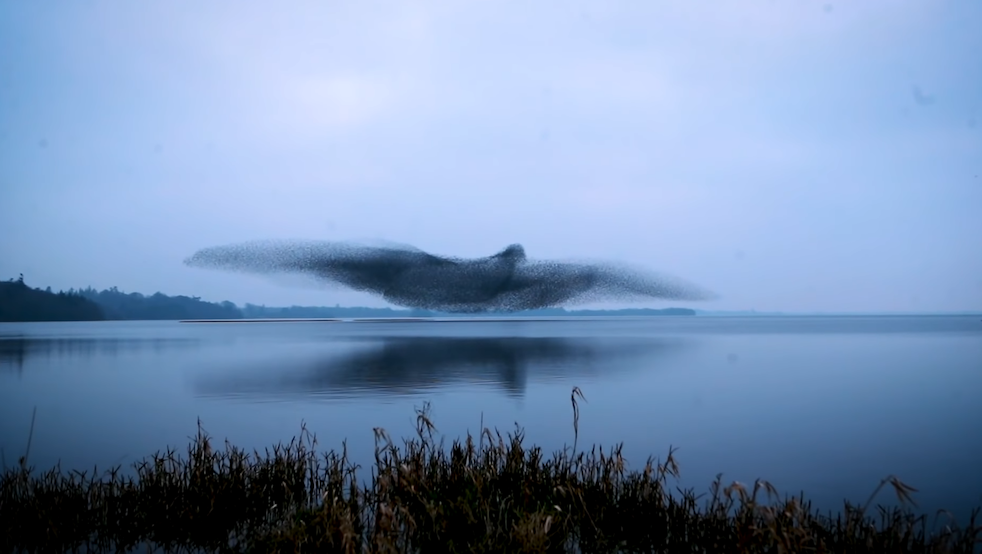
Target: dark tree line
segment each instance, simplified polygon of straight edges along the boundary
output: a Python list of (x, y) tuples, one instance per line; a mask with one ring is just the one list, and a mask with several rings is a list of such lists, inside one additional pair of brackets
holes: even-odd
[(160, 293), (147, 296), (139, 293), (124, 293), (113, 287), (107, 290), (99, 291), (91, 287), (53, 293), (49, 287), (45, 290), (29, 287), (21, 277), (0, 283), (0, 321), (79, 321), (110, 320), (168, 320), (191, 319), (242, 319), (242, 312), (231, 302), (212, 303), (203, 301), (198, 297), (170, 296)]
[(100, 292), (91, 287), (78, 291), (82, 296), (98, 304), (105, 314), (107, 320), (170, 320), (193, 319), (242, 319), (242, 313), (233, 302), (214, 303), (203, 301), (199, 297), (177, 296), (169, 296), (159, 292), (149, 296), (138, 293), (125, 293), (114, 287)]
[(22, 275), (17, 279), (0, 283), (0, 321), (81, 321), (105, 319), (105, 315), (99, 305), (74, 291), (53, 293), (50, 289), (32, 288), (25, 284)]

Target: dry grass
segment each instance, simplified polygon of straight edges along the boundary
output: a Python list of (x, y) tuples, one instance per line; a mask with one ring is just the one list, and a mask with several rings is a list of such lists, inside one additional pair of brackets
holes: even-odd
[[(671, 448), (663, 461), (649, 459), (642, 471), (627, 471), (620, 447), (577, 452), (580, 389), (573, 388), (574, 446), (546, 457), (539, 448), (524, 446), (521, 428), (505, 435), (485, 428), (476, 439), (470, 435), (447, 448), (436, 437), (428, 405), (417, 411), (417, 435), (397, 446), (383, 429), (376, 428), (375, 460), (369, 484), (361, 484), (345, 450), (318, 454), (315, 437), (303, 428), (299, 437), (264, 452), (248, 453), (227, 443), (218, 451), (201, 428), (183, 456), (170, 449), (135, 464), (135, 477), (123, 477), (117, 467), (101, 475), (55, 469), (37, 475), (23, 459), (0, 478), (0, 549), (29, 552), (161, 550), (166, 551), (363, 552), (974, 552), (982, 545), (982, 527), (976, 523), (977, 509), (966, 526), (915, 515), (909, 508), (913, 489), (892, 476), (883, 480), (863, 507), (849, 506), (835, 518), (819, 516), (802, 497), (781, 500), (769, 482), (723, 484), (718, 476), (705, 499), (688, 490), (669, 495), (669, 480), (678, 478), (679, 468)], [(896, 492), (903, 508), (871, 510), (875, 498), (887, 484)]]

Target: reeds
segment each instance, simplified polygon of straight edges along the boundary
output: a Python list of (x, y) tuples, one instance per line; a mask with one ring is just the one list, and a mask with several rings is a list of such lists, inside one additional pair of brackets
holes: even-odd
[[(966, 527), (917, 515), (910, 510), (912, 488), (892, 476), (883, 480), (863, 507), (847, 506), (834, 518), (817, 514), (801, 496), (782, 499), (768, 482), (723, 484), (718, 476), (706, 498), (669, 485), (680, 473), (672, 448), (664, 460), (649, 459), (640, 471), (628, 471), (619, 446), (577, 451), (580, 390), (575, 387), (571, 397), (574, 416), (574, 446), (547, 456), (537, 447), (526, 447), (521, 428), (505, 435), (485, 427), (477, 438), (470, 435), (447, 448), (435, 432), (427, 404), (417, 411), (416, 436), (397, 446), (383, 429), (376, 428), (375, 458), (370, 481), (362, 484), (344, 446), (340, 452), (318, 453), (316, 438), (303, 426), (298, 438), (265, 451), (248, 453), (228, 443), (216, 450), (200, 426), (184, 457), (171, 449), (134, 464), (135, 476), (122, 476), (119, 466), (102, 474), (54, 469), (38, 474), (22, 458), (17, 468), (5, 468), (0, 483), (0, 547), (3, 551), (32, 552), (160, 550), (164, 551), (253, 552), (974, 552), (982, 545), (982, 531), (976, 509)], [(901, 508), (872, 507), (877, 494), (889, 484), (901, 500)]]

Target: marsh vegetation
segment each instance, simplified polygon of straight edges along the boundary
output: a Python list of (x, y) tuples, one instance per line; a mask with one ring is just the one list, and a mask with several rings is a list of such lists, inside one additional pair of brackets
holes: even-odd
[[(578, 443), (580, 390), (572, 389), (573, 445), (548, 456), (539, 448), (525, 445), (521, 428), (505, 434), (485, 427), (477, 438), (469, 434), (447, 447), (431, 420), (428, 403), (416, 411), (416, 436), (396, 444), (384, 429), (375, 428), (375, 458), (367, 479), (349, 459), (346, 450), (320, 452), (315, 436), (303, 426), (298, 437), (263, 452), (248, 452), (227, 443), (221, 448), (200, 428), (183, 455), (172, 448), (135, 463), (129, 475), (117, 467), (104, 472), (64, 471), (58, 467), (38, 473), (28, 463), (29, 450), (0, 477), (0, 538), (3, 552), (103, 551), (238, 552), (242, 551), (453, 552), (974, 552), (982, 545), (982, 530), (975, 510), (970, 521), (957, 523), (949, 514), (918, 515), (913, 508), (914, 489), (892, 476), (884, 479), (861, 507), (846, 504), (840, 513), (823, 516), (802, 496), (783, 496), (766, 481), (727, 484), (718, 476), (706, 495), (675, 487), (680, 467), (671, 447), (664, 459), (649, 459), (641, 469), (629, 470), (619, 447), (580, 449)], [(901, 506), (890, 508), (876, 504), (878, 496), (893, 491)]]

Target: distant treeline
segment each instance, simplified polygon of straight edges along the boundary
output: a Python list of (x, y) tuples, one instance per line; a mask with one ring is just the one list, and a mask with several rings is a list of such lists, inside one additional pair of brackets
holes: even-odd
[[(0, 282), (0, 321), (71, 321), (94, 320), (152, 320), (306, 318), (381, 318), (404, 317), (466, 317), (472, 314), (452, 314), (414, 309), (351, 307), (269, 307), (247, 304), (242, 309), (228, 301), (217, 303), (202, 301), (199, 297), (171, 296), (159, 293), (147, 296), (139, 293), (124, 293), (115, 287), (100, 291), (90, 287), (54, 293), (49, 287), (45, 290), (25, 285), (22, 274), (18, 279)], [(655, 309), (589, 310), (567, 310), (563, 308), (552, 308), (512, 313), (483, 313), (482, 316), (537, 317), (600, 316), (689, 316), (697, 314), (694, 310), (681, 308)]]
[(214, 319), (242, 319), (242, 312), (231, 302), (213, 303), (202, 301), (199, 297), (170, 296), (160, 293), (148, 296), (138, 293), (123, 293), (115, 287), (100, 292), (91, 287), (54, 293), (50, 289), (30, 288), (21, 277), (0, 283), (0, 321), (70, 321)]
[(0, 321), (84, 321), (105, 319), (102, 309), (95, 303), (74, 291), (53, 293), (50, 289), (31, 288), (24, 283), (22, 274), (18, 279), (0, 282)]
[(202, 301), (200, 297), (176, 296), (168, 296), (159, 292), (149, 296), (138, 293), (123, 293), (115, 287), (100, 291), (90, 287), (79, 291), (83, 297), (94, 302), (103, 310), (106, 319), (115, 320), (170, 320), (193, 319), (242, 319), (242, 313), (234, 303), (228, 301), (217, 303)]

